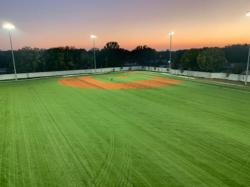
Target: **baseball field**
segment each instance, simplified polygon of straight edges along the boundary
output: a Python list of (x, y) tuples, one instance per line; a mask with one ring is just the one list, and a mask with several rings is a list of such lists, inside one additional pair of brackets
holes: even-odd
[(220, 187), (250, 187), (250, 89), (242, 86), (230, 85), (201, 80), (195, 80), (169, 76), (164, 74), (147, 72), (123, 72), (92, 76), (62, 77), (32, 80), (24, 80), (9, 82), (0, 82), (0, 187), (6, 187), (21, 186), (25, 187), (48, 186), (80, 186), (125, 187), (130, 186), (141, 187), (145, 186), (162, 187), (201, 187), (205, 186)]

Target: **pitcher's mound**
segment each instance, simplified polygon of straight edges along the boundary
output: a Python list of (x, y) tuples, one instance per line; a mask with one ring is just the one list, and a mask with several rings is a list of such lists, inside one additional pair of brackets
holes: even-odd
[(85, 88), (102, 89), (111, 89), (115, 90), (122, 89), (130, 89), (149, 88), (153, 88), (166, 86), (171, 85), (176, 85), (180, 83), (182, 81), (177, 80), (160, 77), (156, 77), (150, 80), (143, 80), (127, 82), (124, 83), (104, 82), (95, 79), (90, 76), (83, 76), (85, 77), (71, 78), (67, 78), (59, 80), (59, 83), (66, 86), (81, 88)]

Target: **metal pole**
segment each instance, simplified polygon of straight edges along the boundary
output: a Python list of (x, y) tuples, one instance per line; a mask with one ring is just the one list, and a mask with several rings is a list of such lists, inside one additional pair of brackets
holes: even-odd
[(248, 78), (249, 74), (248, 76), (249, 72), (249, 68), (250, 58), (250, 43), (249, 46), (248, 58), (246, 72), (245, 83), (246, 87), (248, 82)]
[(172, 64), (172, 34), (170, 34), (170, 50), (169, 63), (169, 67), (171, 70), (171, 64), (172, 66), (171, 62)]
[(94, 63), (95, 73), (96, 71), (96, 57), (95, 44), (95, 39), (93, 39), (93, 53), (94, 59)]
[(14, 54), (12, 40), (11, 33), (9, 30), (9, 36), (11, 48), (12, 57), (14, 72), (15, 76), (15, 80), (17, 80), (17, 76), (16, 67)]

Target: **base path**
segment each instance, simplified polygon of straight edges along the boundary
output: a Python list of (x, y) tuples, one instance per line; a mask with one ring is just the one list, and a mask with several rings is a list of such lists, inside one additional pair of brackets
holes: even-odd
[(142, 80), (129, 82), (121, 83), (109, 83), (98, 80), (95, 79), (90, 76), (84, 76), (86, 77), (71, 78), (67, 78), (59, 80), (59, 83), (65, 86), (75, 87), (80, 88), (86, 88), (105, 89), (110, 89), (114, 90), (123, 89), (129, 89), (148, 88), (153, 88), (166, 86), (171, 85), (175, 85), (180, 84), (181, 81), (177, 80), (160, 77), (156, 77), (150, 80)]

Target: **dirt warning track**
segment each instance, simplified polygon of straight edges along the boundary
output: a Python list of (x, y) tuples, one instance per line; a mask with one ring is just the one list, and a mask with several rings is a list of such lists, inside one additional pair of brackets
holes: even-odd
[(180, 84), (181, 81), (177, 80), (160, 77), (156, 77), (152, 79), (148, 80), (143, 80), (128, 82), (122, 83), (104, 82), (95, 79), (90, 76), (83, 76), (85, 77), (71, 78), (67, 78), (59, 80), (59, 83), (65, 86), (80, 88), (99, 89), (109, 89), (113, 90), (126, 89), (131, 89), (150, 88), (154, 88), (166, 86), (171, 85), (175, 85)]

